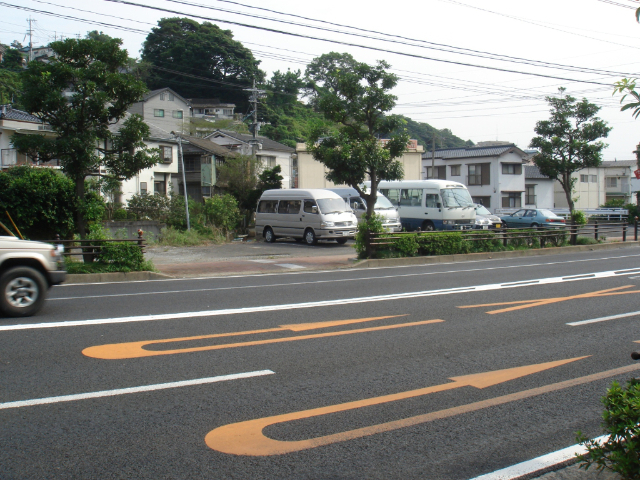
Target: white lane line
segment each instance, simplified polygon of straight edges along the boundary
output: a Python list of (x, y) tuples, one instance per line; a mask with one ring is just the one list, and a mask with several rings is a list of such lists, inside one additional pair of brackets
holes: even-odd
[[(47, 301), (70, 300), (133, 296), (177, 294), (224, 290), (234, 290), (264, 288), (316, 284), (363, 281), (363, 277), (352, 278), (281, 283), (269, 284), (258, 284), (239, 286), (161, 291), (113, 294), (48, 298)], [(374, 277), (367, 277), (367, 280), (385, 280), (393, 278), (398, 278), (458, 273), (468, 273), (472, 272), (534, 267), (571, 263), (576, 263), (594, 260), (577, 260), (571, 261), (540, 263), (482, 268), (413, 273), (409, 274), (385, 275)], [(294, 275), (314, 273), (336, 273), (336, 269), (329, 271), (300, 272), (265, 274), (269, 276), (276, 275)], [(193, 280), (212, 280), (211, 276), (197, 279), (175, 279), (176, 281)], [(400, 267), (382, 267), (380, 269), (416, 267), (414, 266), (402, 266)], [(98, 283), (94, 284), (72, 284), (77, 286), (88, 285), (103, 285), (107, 283)], [(227, 276), (223, 279), (240, 278), (245, 276)], [(607, 260), (627, 257), (608, 257), (601, 260)], [(174, 280), (152, 280), (151, 282), (161, 282)], [(112, 283), (140, 283), (138, 282), (108, 282)], [(54, 288), (68, 286), (64, 284)], [(370, 268), (366, 271), (375, 270), (374, 268)]]
[(525, 282), (517, 282), (493, 284), (403, 293), (309, 302), (225, 309), (161, 314), (144, 315), (98, 319), (56, 322), (29, 324), (6, 325), (0, 326), (0, 331), (6, 331), (53, 328), (138, 322), (190, 318), (208, 317), (274, 311), (279, 311), (376, 302), (381, 301), (400, 300), (434, 296), (456, 294), (468, 292), (477, 292), (550, 284), (616, 277), (636, 273), (638, 268), (632, 269), (598, 272), (584, 276), (570, 278), (564, 277), (554, 277), (538, 279)]
[(197, 379), (185, 381), (174, 382), (135, 387), (78, 394), (43, 398), (37, 399), (0, 403), (0, 410), (5, 409), (16, 408), (55, 403), (81, 400), (136, 393), (198, 385), (248, 378), (275, 374), (270, 370), (262, 370), (250, 372)]
[(277, 260), (258, 259), (254, 260), (250, 260), (248, 261), (259, 263), (264, 263), (268, 264), (273, 263)]
[[(255, 274), (244, 274), (219, 277), (204, 276), (200, 277), (157, 279), (152, 280), (101, 282), (85, 283), (67, 283), (55, 286), (54, 289), (60, 289), (71, 286), (77, 287), (97, 285), (143, 283), (158, 282), (176, 282), (221, 280), (226, 281), (229, 279), (255, 277)], [(514, 265), (499, 267), (485, 268), (488, 270), (493, 270), (530, 267), (589, 262), (620, 259), (634, 257), (639, 257), (640, 255), (620, 255), (622, 256), (602, 257), (591, 259), (570, 260), (564, 261), (528, 264), (522, 265)], [(339, 272), (345, 272), (352, 273), (359, 270), (349, 269), (340, 270), (332, 269), (330, 270), (320, 270), (300, 272), (293, 272), (285, 273), (281, 272), (273, 273), (262, 273), (260, 277), (294, 275), (302, 275), (335, 274)], [(369, 267), (365, 270), (368, 272), (380, 270), (399, 269), (431, 268), (437, 266), (455, 265), (462, 263), (453, 261), (435, 264), (413, 265), (390, 266), (382, 267)], [(475, 264), (499, 261), (518, 260), (522, 258), (504, 258), (500, 259), (491, 259), (467, 261), (468, 264)], [(485, 270), (486, 269), (474, 269), (470, 270), (456, 270), (448, 272), (426, 272), (406, 275), (404, 276), (437, 274), (444, 273), (463, 273), (467, 271)], [(361, 280), (362, 277), (355, 279), (349, 279), (349, 281)]]
[(301, 269), (306, 267), (294, 264), (276, 264), (276, 266), (291, 269)]
[[(534, 474), (548, 468), (568, 461), (574, 459), (576, 454), (583, 454), (587, 452), (586, 448), (578, 444), (570, 447), (517, 464), (513, 466), (490, 473), (476, 477), (469, 480), (511, 480)], [(599, 442), (606, 442), (608, 436), (597, 437), (595, 440)]]
[(589, 324), (602, 322), (621, 318), (625, 318), (640, 315), (640, 311), (635, 311), (637, 312), (632, 312), (602, 317), (586, 320), (568, 323), (565, 325), (573, 326), (577, 326)]

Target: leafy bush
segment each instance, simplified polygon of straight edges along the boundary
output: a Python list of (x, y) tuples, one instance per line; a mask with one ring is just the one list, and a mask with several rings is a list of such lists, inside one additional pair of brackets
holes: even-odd
[(122, 208), (119, 208), (114, 210), (113, 215), (113, 219), (116, 220), (127, 220), (129, 217), (129, 213), (126, 209)]
[(588, 439), (580, 432), (577, 433), (577, 440), (587, 448), (588, 454), (577, 456), (581, 468), (587, 470), (594, 464), (599, 471), (608, 470), (620, 474), (624, 480), (640, 479), (640, 379), (631, 379), (624, 390), (615, 380), (602, 399), (605, 408), (603, 414), (603, 427), (609, 438), (602, 443)]
[(384, 232), (383, 223), (382, 225), (383, 218), (379, 215), (374, 215), (370, 218), (359, 223), (357, 229), (355, 237), (355, 248), (359, 258), (363, 258), (366, 256), (368, 239), (370, 234), (379, 234)]
[(106, 264), (111, 265), (119, 271), (137, 271), (141, 269), (144, 263), (144, 259), (142, 251), (138, 245), (131, 243), (107, 243), (102, 247), (99, 255), (97, 261)]
[[(54, 239), (56, 234), (60, 234), (62, 238), (69, 238), (73, 235), (75, 228), (74, 220), (78, 205), (74, 182), (69, 178), (54, 170), (46, 168), (38, 168), (27, 166), (16, 166), (0, 172), (0, 212), (5, 218), (5, 211), (8, 211), (21, 233), (27, 238), (40, 240)], [(10, 223), (3, 221), (11, 228)]]
[(580, 225), (585, 225), (587, 224), (587, 220), (585, 215), (583, 211), (579, 210), (574, 210), (571, 215), (572, 222), (575, 224)]
[(220, 196), (216, 195), (211, 198), (206, 199), (203, 210), (206, 220), (206, 224), (214, 226), (222, 230), (226, 235), (238, 226), (240, 219), (240, 212), (237, 200), (231, 195), (227, 194)]
[(127, 205), (128, 212), (136, 218), (142, 220), (148, 220), (165, 221), (169, 213), (170, 206), (169, 205), (171, 200), (165, 196), (145, 193), (141, 193), (132, 196)]

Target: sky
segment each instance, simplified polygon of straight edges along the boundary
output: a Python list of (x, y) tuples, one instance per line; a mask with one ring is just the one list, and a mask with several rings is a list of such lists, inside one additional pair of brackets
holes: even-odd
[(302, 70), (314, 58), (330, 51), (351, 53), (358, 61), (370, 63), (385, 59), (400, 80), (393, 93), (398, 97), (395, 112), (440, 129), (449, 128), (455, 135), (475, 143), (496, 140), (513, 142), (522, 149), (528, 148), (536, 122), (550, 117), (546, 96), (557, 95), (559, 87), (565, 87), (568, 94), (580, 99), (585, 98), (603, 108), (598, 115), (612, 127), (602, 160), (634, 160), (633, 152), (640, 141), (640, 119), (634, 120), (630, 111), (620, 112), (620, 95), (613, 95), (613, 83), (623, 78), (640, 77), (640, 25), (635, 19), (636, 0), (539, 0), (532, 2), (497, 0), (398, 0), (378, 3), (358, 0), (326, 0), (322, 2), (237, 0), (0, 0), (0, 43), (8, 44), (15, 40), (28, 45), (29, 17), (32, 21), (34, 47), (44, 45), (56, 38), (79, 36), (96, 29), (123, 40), (123, 45), (132, 57), (138, 57), (147, 33), (162, 17), (187, 16), (201, 22), (205, 19), (233, 32), (234, 38), (250, 48), (269, 77), (273, 71)]

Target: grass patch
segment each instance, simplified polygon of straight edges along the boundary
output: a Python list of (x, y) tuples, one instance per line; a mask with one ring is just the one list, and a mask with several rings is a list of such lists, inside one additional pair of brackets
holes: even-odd
[(169, 246), (194, 246), (214, 244), (221, 244), (226, 242), (226, 238), (219, 229), (201, 227), (183, 231), (171, 227), (167, 227), (162, 229), (158, 238), (149, 242), (150, 245)]
[(109, 263), (98, 262), (86, 263), (69, 257), (65, 257), (65, 264), (68, 274), (80, 274), (103, 273), (125, 272), (126, 273), (134, 271), (157, 271), (150, 260), (145, 260), (140, 264), (138, 268), (133, 269), (125, 266), (120, 266)]
[(602, 243), (598, 241), (594, 239), (596, 238), (578, 236), (576, 240), (576, 245), (590, 245)]

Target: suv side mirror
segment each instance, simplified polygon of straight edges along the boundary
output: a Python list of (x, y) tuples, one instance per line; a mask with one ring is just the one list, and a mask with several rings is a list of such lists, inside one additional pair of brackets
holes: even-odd
[(318, 207), (316, 206), (312, 206), (311, 213), (313, 214), (317, 214), (318, 212)]

